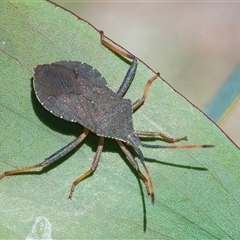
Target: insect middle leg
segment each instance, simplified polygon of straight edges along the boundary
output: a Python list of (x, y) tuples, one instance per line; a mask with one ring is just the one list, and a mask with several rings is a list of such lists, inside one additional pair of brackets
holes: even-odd
[(100, 160), (100, 156), (102, 152), (104, 143), (104, 137), (100, 137), (99, 143), (97, 148), (95, 156), (93, 160), (91, 168), (86, 172), (74, 181), (71, 188), (69, 196), (69, 199), (73, 198), (72, 197), (72, 195), (77, 184), (78, 184), (84, 179), (90, 175), (90, 174), (94, 172), (97, 167)]
[[(140, 131), (135, 131), (134, 133), (139, 136), (148, 137), (154, 137), (159, 136), (164, 140), (169, 143), (172, 143), (177, 142), (183, 140), (187, 140), (187, 138), (186, 136), (179, 138), (172, 138), (167, 136), (162, 133), (158, 132)], [(150, 79), (148, 81), (145, 87), (144, 91), (143, 96), (132, 104), (132, 107), (133, 111), (137, 111), (137, 110), (145, 101), (148, 94), (149, 89), (154, 80), (155, 80), (161, 75), (158, 73)]]
[(145, 87), (143, 95), (140, 99), (136, 100), (132, 105), (132, 110), (135, 111), (145, 102), (149, 89), (154, 80), (156, 80), (158, 76), (159, 77), (160, 77), (160, 73), (158, 73), (150, 79), (148, 81)]
[(38, 164), (33, 165), (24, 167), (19, 169), (14, 170), (5, 172), (1, 175), (0, 174), (0, 179), (7, 176), (17, 174), (22, 172), (26, 172), (33, 169), (42, 167), (41, 168), (45, 167), (58, 160), (69, 152), (82, 142), (88, 134), (89, 132), (89, 130), (85, 128), (82, 134), (70, 143), (53, 154), (42, 162)]

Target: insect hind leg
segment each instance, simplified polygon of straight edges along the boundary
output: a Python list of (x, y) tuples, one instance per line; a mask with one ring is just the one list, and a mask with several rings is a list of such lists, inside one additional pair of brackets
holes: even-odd
[(119, 48), (105, 40), (105, 36), (103, 31), (100, 31), (101, 39), (101, 44), (108, 48), (112, 51), (122, 56), (133, 60), (137, 58), (136, 57), (130, 53), (126, 51)]
[(101, 37), (101, 41), (102, 45), (103, 45), (114, 52), (122, 56), (133, 60), (128, 70), (122, 83), (117, 92), (118, 95), (122, 97), (126, 93), (134, 78), (137, 68), (138, 63), (137, 58), (133, 55), (125, 51), (118, 48), (114, 45), (105, 40), (105, 36), (103, 31), (100, 31)]
[(4, 177), (17, 174), (19, 173), (26, 172), (30, 170), (42, 167), (42, 168), (47, 166), (58, 160), (69, 152), (82, 142), (88, 134), (89, 132), (89, 130), (85, 128), (83, 133), (78, 137), (74, 140), (47, 158), (42, 162), (38, 164), (33, 165), (24, 167), (19, 169), (14, 170), (5, 172), (1, 175), (0, 176), (0, 180)]
[(97, 148), (95, 156), (93, 160), (91, 168), (86, 172), (74, 181), (71, 188), (70, 193), (68, 198), (71, 199), (75, 188), (81, 181), (93, 173), (97, 167), (100, 160), (100, 157), (103, 149), (104, 141), (104, 137), (100, 137), (99, 143)]
[[(133, 60), (123, 81), (120, 87), (117, 92), (117, 93), (119, 96), (123, 96), (126, 92), (134, 78), (137, 68), (138, 63), (136, 57), (130, 53), (126, 51), (121, 49), (105, 40), (105, 36), (103, 31), (100, 31), (102, 45), (103, 45), (112, 51), (122, 56)], [(153, 81), (158, 77), (159, 77), (163, 80), (164, 80), (160, 75), (160, 73), (156, 73), (156, 75), (150, 79), (148, 81), (145, 88), (144, 92), (143, 97), (139, 99), (132, 104), (132, 107), (133, 111), (134, 111), (143, 104), (147, 96), (149, 88)]]

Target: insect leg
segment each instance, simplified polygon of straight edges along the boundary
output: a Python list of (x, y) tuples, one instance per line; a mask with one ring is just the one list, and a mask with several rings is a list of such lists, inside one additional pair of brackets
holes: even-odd
[(133, 111), (134, 111), (143, 104), (146, 99), (149, 89), (153, 81), (156, 80), (157, 77), (160, 77), (160, 73), (157, 73), (155, 76), (148, 80), (147, 84), (146, 84), (142, 98), (139, 99), (132, 104), (132, 107)]
[(139, 137), (156, 137), (160, 136), (163, 140), (169, 143), (171, 143), (178, 142), (183, 140), (187, 140), (187, 136), (180, 138), (171, 138), (159, 132), (155, 132), (143, 131), (135, 131), (134, 133)]
[[(166, 142), (171, 143), (177, 142), (183, 140), (187, 140), (187, 138), (186, 136), (181, 138), (171, 138), (161, 133), (157, 132), (138, 131), (135, 131), (134, 133), (139, 136), (152, 137), (159, 136), (163, 138)], [(134, 111), (138, 109), (144, 102), (146, 99), (148, 92), (149, 89), (153, 81), (156, 80), (157, 77), (160, 77), (162, 79), (159, 74), (158, 72), (155, 76), (148, 80), (144, 92), (143, 97), (139, 99), (132, 104), (132, 110)], [(154, 145), (146, 144), (142, 143), (142, 146), (148, 148), (211, 148), (215, 146), (213, 145), (206, 145), (208, 144), (200, 145), (192, 145), (174, 146), (170, 146)]]
[[(143, 136), (144, 137), (154, 137), (158, 136), (162, 137), (162, 139), (169, 143), (172, 143), (177, 142), (183, 140), (187, 140), (187, 138), (186, 136), (181, 138), (171, 138), (159, 132), (155, 132), (141, 131), (135, 131), (134, 134), (135, 134), (139, 137)], [(146, 144), (141, 142), (142, 147), (151, 148), (211, 148), (215, 146), (213, 145), (209, 145), (205, 144), (201, 145), (184, 145), (168, 146), (156, 145)]]
[(101, 39), (101, 41), (102, 45), (103, 45), (111, 50), (116, 53), (124, 57), (131, 59), (134, 59), (132, 60), (136, 59), (136, 57), (130, 53), (123, 50), (122, 50), (114, 45), (110, 43), (105, 40), (105, 36), (103, 31), (100, 31)]
[(78, 137), (74, 140), (53, 154), (42, 162), (38, 164), (33, 165), (24, 167), (19, 169), (14, 170), (5, 172), (1, 175), (0, 174), (0, 179), (7, 176), (12, 175), (19, 173), (24, 172), (37, 168), (41, 167), (45, 167), (56, 161), (65, 155), (73, 149), (83, 141), (88, 134), (89, 132), (89, 130), (85, 128), (83, 133)]
[(136, 72), (138, 63), (136, 57), (132, 62), (126, 74), (122, 83), (117, 92), (117, 93), (119, 96), (123, 96), (125, 94), (133, 80)]
[[(139, 176), (145, 185), (146, 190), (148, 195), (151, 195), (152, 201), (153, 203), (154, 201), (154, 192), (152, 183), (150, 175), (148, 170), (146, 166), (143, 161), (141, 161), (147, 173), (148, 177), (148, 179), (143, 175), (139, 168), (137, 163), (135, 159), (130, 152), (121, 141), (117, 141), (121, 149), (124, 153), (129, 161), (133, 167), (137, 172)], [(150, 183), (150, 189), (149, 186), (149, 181)]]
[(71, 188), (69, 196), (69, 199), (73, 198), (72, 197), (72, 195), (77, 184), (81, 182), (81, 181), (92, 173), (94, 172), (97, 167), (100, 160), (100, 156), (102, 152), (104, 143), (104, 137), (100, 137), (99, 143), (97, 148), (95, 156), (93, 161), (92, 164), (91, 168), (86, 172), (74, 181)]
[(138, 61), (137, 63), (137, 58), (133, 55), (116, 47), (115, 45), (111, 44), (104, 39), (105, 38), (104, 33), (103, 31), (100, 31), (101, 37), (101, 43), (106, 47), (122, 56), (132, 59), (134, 59), (133, 60), (122, 83), (117, 92), (117, 93), (119, 96), (123, 96), (126, 92), (128, 88), (133, 80), (137, 69)]

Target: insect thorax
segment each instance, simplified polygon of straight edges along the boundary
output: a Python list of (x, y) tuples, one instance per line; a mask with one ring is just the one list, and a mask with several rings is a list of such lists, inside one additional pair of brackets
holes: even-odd
[(130, 100), (128, 99), (121, 99), (120, 101), (116, 101), (113, 105), (113, 103), (107, 107), (109, 108), (100, 109), (105, 112), (104, 113), (102, 112), (96, 117), (95, 122), (97, 126), (96, 127), (96, 134), (98, 135), (116, 139), (122, 140), (126, 142), (128, 139), (129, 134), (130, 134), (134, 132), (132, 115), (132, 105)]

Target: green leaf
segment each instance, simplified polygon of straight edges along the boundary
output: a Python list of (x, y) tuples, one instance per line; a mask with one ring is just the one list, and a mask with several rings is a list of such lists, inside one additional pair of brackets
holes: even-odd
[[(90, 168), (98, 142), (98, 137), (91, 133), (84, 143), (75, 151), (65, 157), (58, 163), (40, 172), (29, 173), (3, 178), (0, 182), (0, 235), (1, 239), (23, 238), (34, 239), (40, 236), (44, 239), (124, 238), (199, 239), (240, 239), (240, 210), (239, 201), (240, 197), (239, 150), (224, 134), (197, 109), (160, 79), (152, 84), (146, 103), (134, 115), (134, 125), (136, 130), (160, 131), (170, 136), (177, 137), (188, 136), (188, 144), (213, 144), (217, 147), (210, 149), (163, 149), (143, 149), (147, 164), (153, 179), (155, 190), (155, 205), (152, 204), (134, 171), (129, 168), (127, 161), (114, 140), (107, 138), (100, 163), (94, 174), (79, 184), (74, 192), (72, 201), (67, 199), (72, 182)], [(76, 60), (89, 63), (101, 72), (108, 82), (111, 89), (116, 90), (124, 77), (129, 66), (129, 62), (124, 60), (101, 45), (99, 32), (86, 22), (48, 2), (38, 1), (0, 1), (0, 60), (1, 64), (0, 85), (0, 95), (1, 141), (0, 168), (1, 172), (38, 163), (68, 143), (84, 129), (76, 124), (68, 123), (51, 115), (38, 102), (32, 90), (32, 70), (38, 64), (48, 63), (63, 60)], [(140, 61), (137, 75), (126, 96), (134, 101), (141, 98), (146, 82), (155, 74)], [(166, 144), (156, 139), (155, 144)]]

